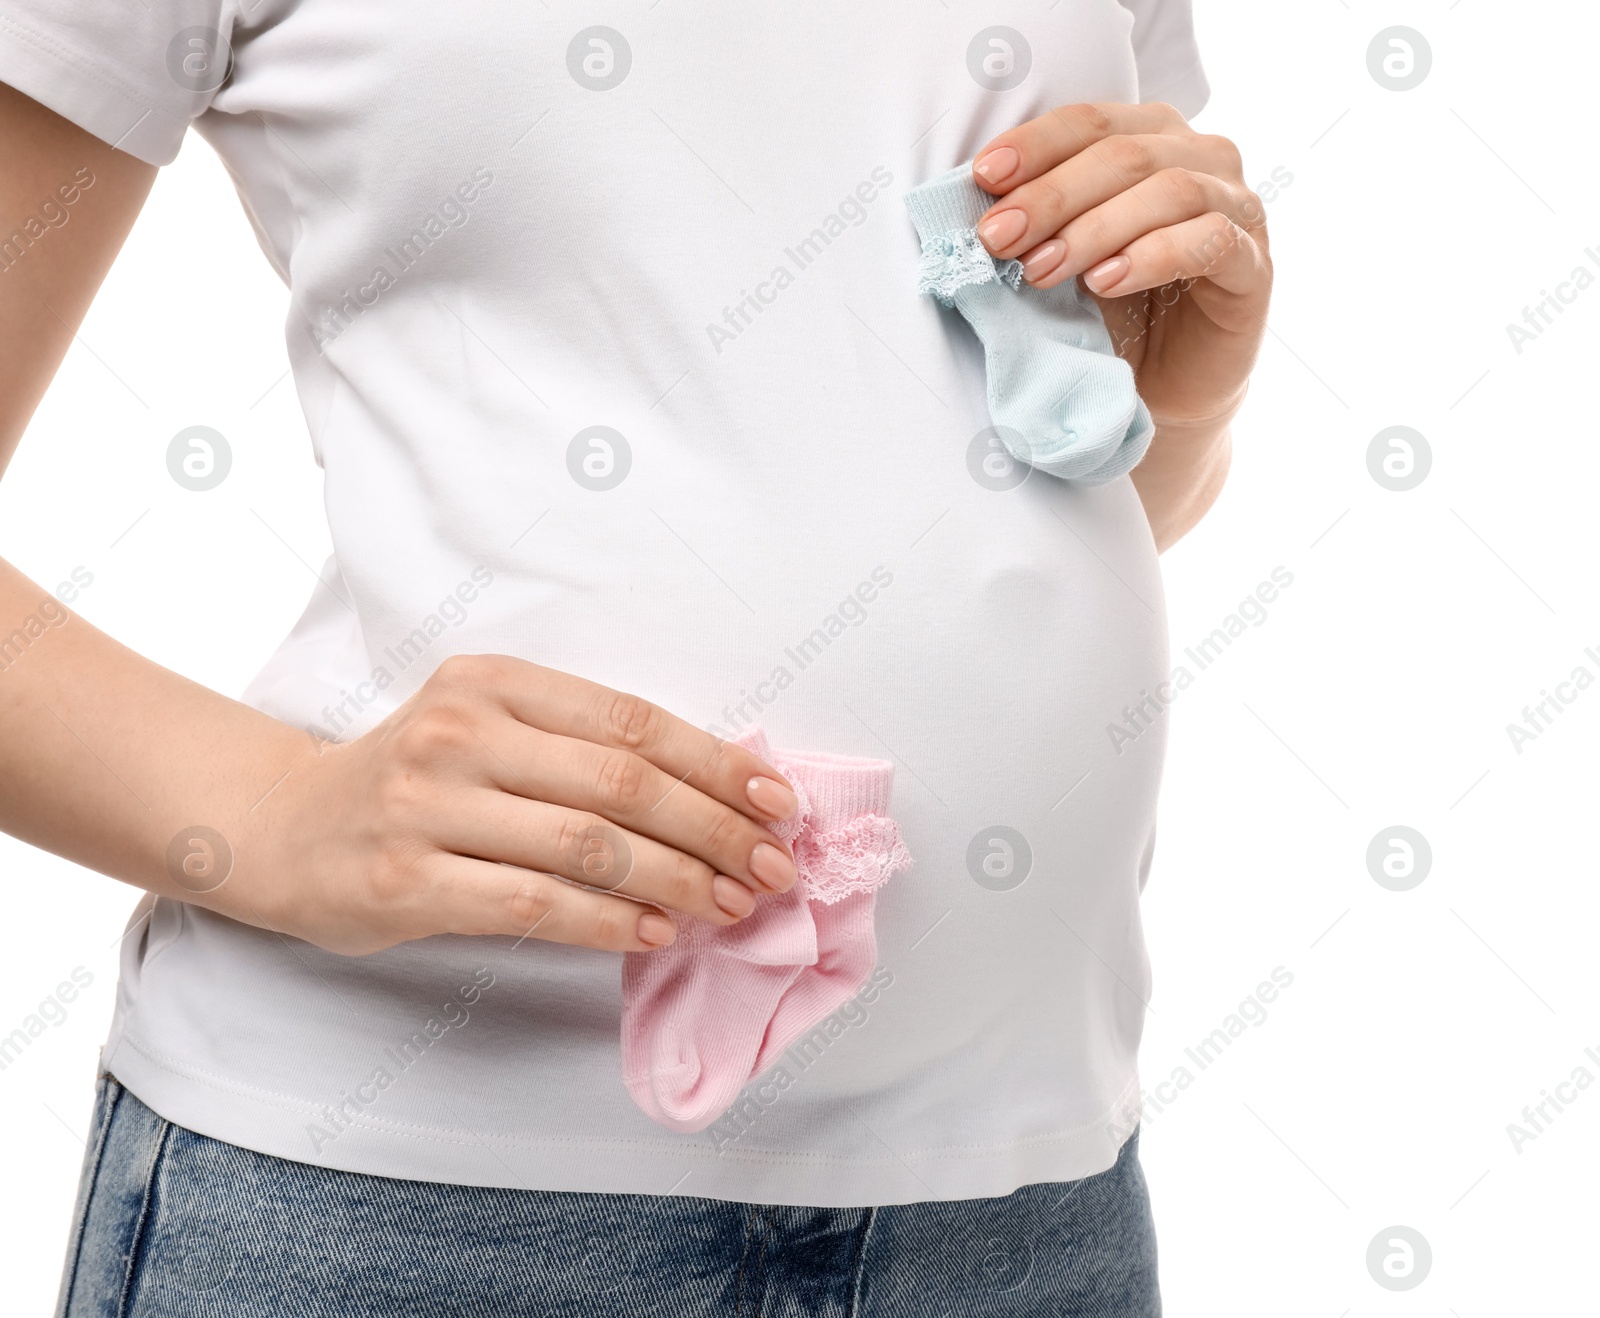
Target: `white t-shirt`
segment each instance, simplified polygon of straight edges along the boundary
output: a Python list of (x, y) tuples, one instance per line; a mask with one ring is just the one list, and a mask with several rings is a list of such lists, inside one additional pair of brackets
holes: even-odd
[(971, 156), (991, 135), (1066, 102), (1164, 99), (1193, 114), (1207, 97), (1185, 0), (754, 5), (742, 0), (647, 5), (601, 0), (573, 19), (540, 4), (338, 0), (0, 0), (0, 77), (123, 150), (165, 164), (191, 121), (227, 163), (268, 258), (293, 290), (287, 342), (325, 487), (335, 556), (303, 619), (246, 695), (259, 709), (338, 739), (369, 729), (450, 652), (505, 652), (635, 692), (722, 734), (759, 721), (776, 745), (895, 759), (895, 812), (916, 864), (878, 895), (879, 968), (862, 993), (706, 1133), (677, 1135), (636, 1110), (619, 1075), (620, 958), (608, 953), (499, 938), (433, 937), (366, 958), (344, 958), (166, 900), (128, 946), (105, 1065), (160, 1115), (205, 1134), (282, 1157), (367, 1173), (461, 1183), (841, 1206), (986, 1196), (1108, 1168), (1137, 1111), (1136, 1054), (1150, 985), (1138, 907), (1153, 840), (1165, 724), (1136, 708), (1168, 673), (1163, 602), (1153, 539), (1130, 481), (1083, 489), (1006, 466), (987, 444), (982, 351), (958, 317), (915, 295), (918, 246), (901, 198), (907, 188)]

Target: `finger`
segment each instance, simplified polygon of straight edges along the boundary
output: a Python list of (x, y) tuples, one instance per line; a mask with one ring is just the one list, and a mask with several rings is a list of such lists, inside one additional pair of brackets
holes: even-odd
[(797, 874), (789, 849), (770, 829), (664, 771), (639, 754), (509, 721), (506, 740), (498, 745), (487, 772), (500, 791), (594, 815), (702, 861), (715, 873), (732, 876), (758, 892), (783, 892), (794, 884)]
[(429, 881), (420, 887), (415, 908), (405, 913), (411, 926), (425, 933), (444, 932), (467, 935), (501, 935), (581, 946), (615, 952), (652, 951), (676, 938), (676, 924), (663, 913), (624, 898), (572, 885), (554, 876), (439, 852), (430, 866)]
[(1088, 272), (1084, 280), (1092, 292), (1107, 298), (1123, 297), (1183, 280), (1197, 280), (1189, 290), (1206, 314), (1225, 328), (1242, 331), (1259, 322), (1271, 281), (1270, 261), (1257, 240), (1225, 215), (1212, 213), (1145, 235), (1129, 245), (1126, 251)]
[(486, 662), (482, 675), (514, 716), (526, 724), (557, 734), (636, 753), (672, 777), (755, 819), (779, 820), (791, 817), (795, 808), (794, 792), (783, 775), (752, 753), (693, 726), (648, 701), (568, 674), (504, 656), (477, 656)]
[(1192, 136), (1116, 136), (1067, 161), (995, 203), (977, 223), (978, 234), (992, 254), (1003, 259), (1020, 256), (1077, 217), (1161, 173), (1176, 169), (1209, 175), (1243, 186), (1237, 150), (1227, 138)]
[(995, 137), (979, 152), (974, 161), (975, 182), (991, 194), (1002, 195), (1038, 177), (1107, 138), (1120, 135), (1170, 134), (1190, 131), (1184, 117), (1172, 106), (1162, 103), (1135, 104), (1091, 103), (1062, 106)]
[(1079, 216), (1022, 258), (1024, 277), (1040, 288), (1052, 287), (1096, 267), (1147, 233), (1177, 225), (1212, 212), (1225, 215), (1242, 229), (1249, 229), (1262, 208), (1259, 198), (1247, 188), (1208, 174), (1174, 167), (1162, 171)]
[(558, 875), (570, 881), (688, 914), (718, 925), (730, 925), (754, 911), (755, 899), (747, 885), (718, 873), (711, 865), (648, 837), (624, 829), (598, 816), (488, 788), (469, 788), (443, 803), (428, 828), (429, 840), (444, 851)]

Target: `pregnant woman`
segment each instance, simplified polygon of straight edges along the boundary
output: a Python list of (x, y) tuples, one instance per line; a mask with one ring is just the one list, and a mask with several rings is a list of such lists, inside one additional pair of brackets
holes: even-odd
[[(1159, 1312), (1152, 1222), (1136, 1155), (1137, 1049), (1149, 986), (1138, 905), (1153, 850), (1167, 656), (1157, 554), (1194, 526), (1219, 493), (1272, 282), (1262, 215), (1231, 143), (1188, 127), (1207, 95), (1185, 0), (1030, 0), (1006, 5), (661, 3), (435, 5), (409, 0), (0, 0), (1, 454), (10, 456), (153, 182), (192, 124), (227, 164), (264, 253), (290, 290), (287, 345), (324, 487), (334, 552), (300, 621), (239, 702), (194, 685), (67, 613), (39, 586), (0, 564), (0, 826), (146, 892), (131, 920), (62, 1292), (66, 1315), (1151, 1315)], [(623, 1078), (624, 979), (702, 939), (732, 946), (802, 880), (800, 759), (873, 764), (878, 801), (911, 863), (874, 894), (861, 985), (693, 1130), (647, 1115)], [(922, 250), (905, 194), (965, 161), (991, 202), (975, 227), (987, 255), (1021, 262), (1020, 300), (1078, 281), (1093, 297), (1155, 423), (1154, 440), (1131, 477), (1071, 481), (1016, 461), (990, 421), (983, 346), (962, 314), (917, 293)], [(70, 223), (23, 222), (46, 196)]]

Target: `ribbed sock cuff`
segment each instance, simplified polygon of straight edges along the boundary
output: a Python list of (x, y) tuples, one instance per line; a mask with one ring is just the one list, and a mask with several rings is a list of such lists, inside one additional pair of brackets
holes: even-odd
[(813, 753), (778, 751), (778, 755), (785, 772), (804, 787), (810, 806), (809, 826), (813, 833), (831, 832), (864, 815), (888, 816), (893, 784), (893, 766), (889, 761)]
[[(863, 815), (889, 816), (894, 767), (890, 761), (815, 752), (774, 750), (761, 727), (750, 727), (733, 739), (734, 743), (752, 752), (783, 773), (801, 794), (807, 828), (814, 833), (829, 832)], [(774, 830), (787, 839), (794, 830), (788, 822)]]
[(923, 241), (971, 229), (996, 200), (977, 186), (972, 177), (972, 164), (970, 160), (916, 187), (906, 194), (905, 201), (919, 236)]

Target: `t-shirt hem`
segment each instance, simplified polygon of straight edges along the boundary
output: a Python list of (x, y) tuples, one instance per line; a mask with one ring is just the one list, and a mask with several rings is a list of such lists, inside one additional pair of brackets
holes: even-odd
[[(317, 1105), (162, 1058), (124, 1031), (101, 1065), (160, 1117), (198, 1134), (289, 1161), (363, 1175), (478, 1187), (619, 1194), (670, 1194), (737, 1202), (844, 1208), (1006, 1196), (1026, 1184), (1074, 1180), (1110, 1169), (1132, 1128), (1122, 1119), (1139, 1091), (1136, 1072), (1102, 1114), (1073, 1129), (1024, 1135), (1010, 1142), (939, 1146), (863, 1158), (815, 1151), (732, 1148), (723, 1152), (649, 1140), (527, 1135), (507, 1136), (360, 1119), (333, 1132)], [(312, 1155), (312, 1126), (331, 1132)]]
[(0, 15), (0, 80), (117, 149), (159, 167), (175, 160), (190, 122), (186, 117), (164, 114), (151, 106), (134, 90), (127, 87), (117, 71), (6, 15)]

